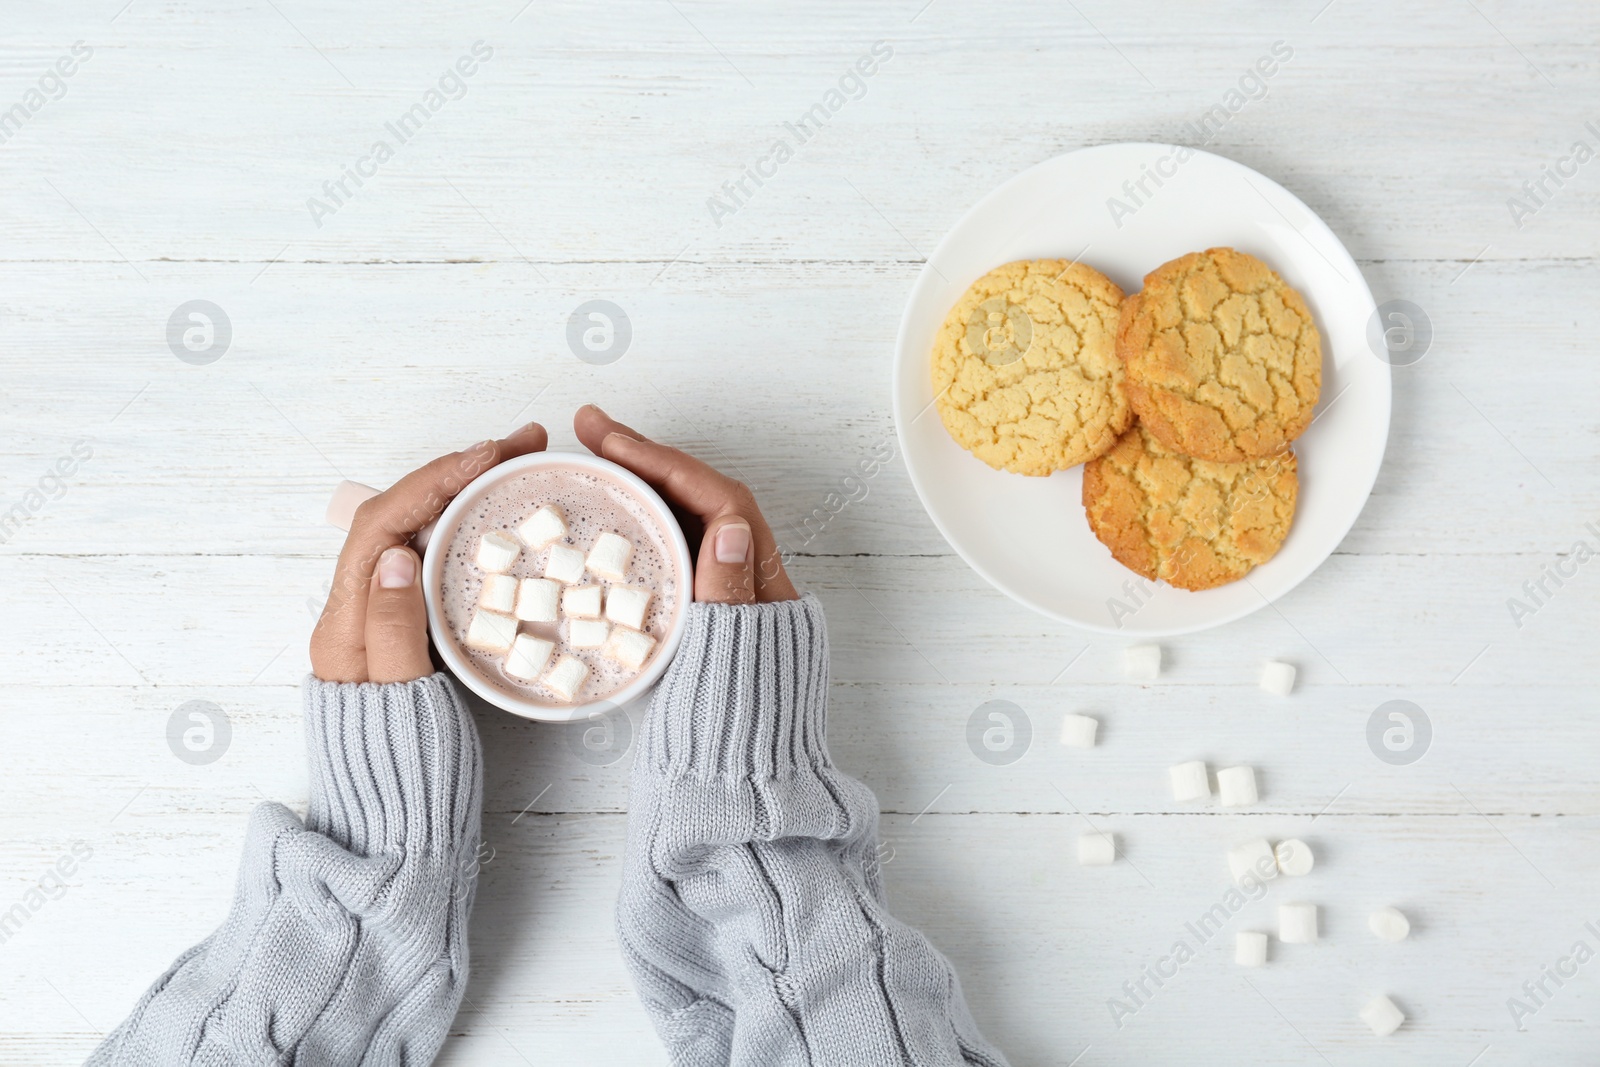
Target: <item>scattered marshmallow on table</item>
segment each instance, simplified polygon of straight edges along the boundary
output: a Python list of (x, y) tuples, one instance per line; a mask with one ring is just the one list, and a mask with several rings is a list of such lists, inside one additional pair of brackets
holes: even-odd
[(1115, 840), (1113, 834), (1095, 832), (1080, 835), (1078, 842), (1078, 860), (1081, 865), (1090, 866), (1111, 865), (1115, 859)]
[(1217, 773), (1218, 795), (1223, 807), (1240, 807), (1252, 805), (1258, 800), (1257, 787), (1253, 768), (1248, 765), (1220, 769)]
[(1191, 761), (1170, 767), (1169, 773), (1174, 800), (1180, 803), (1206, 799), (1211, 795), (1207, 767), (1203, 761)]
[(1277, 877), (1278, 871), (1272, 847), (1264, 838), (1247, 841), (1229, 850), (1227, 856), (1230, 872), (1235, 882), (1243, 884), (1247, 875), (1253, 875), (1259, 880), (1269, 880)]
[(1303, 876), (1312, 870), (1314, 863), (1314, 856), (1306, 843), (1298, 839), (1289, 839), (1279, 843), (1274, 850), (1277, 868), (1285, 875), (1294, 876)]
[(1377, 1036), (1387, 1036), (1395, 1032), (1404, 1021), (1405, 1016), (1389, 997), (1380, 994), (1371, 1000), (1361, 1009), (1360, 1016)]
[(582, 580), (584, 573), (584, 555), (579, 549), (561, 545), (551, 545), (544, 571), (545, 577), (567, 584), (576, 584)]
[(1291, 664), (1278, 661), (1267, 661), (1263, 666), (1260, 681), (1261, 688), (1277, 696), (1288, 696), (1292, 691), (1296, 676), (1296, 668)]
[(1141, 645), (1125, 648), (1123, 654), (1124, 673), (1132, 680), (1145, 682), (1154, 681), (1159, 677), (1162, 663), (1162, 649), (1160, 645)]
[(509, 676), (525, 681), (535, 681), (548, 662), (554, 649), (553, 642), (527, 634), (518, 634), (505, 660), (504, 669)]
[(563, 592), (560, 604), (562, 614), (573, 618), (596, 619), (601, 616), (602, 594), (602, 587), (597, 585), (567, 587)]
[(515, 614), (520, 621), (550, 623), (558, 620), (558, 605), (562, 586), (558, 582), (543, 578), (526, 578), (519, 581)]
[(588, 668), (582, 661), (571, 655), (563, 655), (543, 680), (544, 685), (564, 701), (572, 702), (588, 676)]
[(464, 643), (469, 647), (483, 651), (503, 653), (510, 650), (517, 632), (517, 621), (515, 617), (482, 610), (474, 612)]
[(612, 586), (607, 589), (605, 599), (605, 617), (616, 624), (636, 630), (643, 630), (645, 617), (652, 595), (651, 589), (635, 586)]
[(567, 535), (568, 529), (558, 508), (549, 505), (542, 507), (516, 527), (517, 536), (531, 549), (537, 551)]
[(1369, 927), (1376, 936), (1387, 942), (1397, 942), (1405, 939), (1410, 931), (1409, 919), (1395, 907), (1384, 907), (1372, 913), (1369, 917)]
[(1240, 931), (1236, 933), (1235, 961), (1239, 966), (1256, 967), (1264, 965), (1266, 961), (1268, 945), (1268, 936), (1265, 932), (1251, 931)]
[(598, 537), (589, 551), (585, 564), (588, 571), (608, 581), (619, 582), (624, 581), (633, 546), (627, 539), (613, 532), (605, 532)]
[(1060, 743), (1069, 747), (1084, 748), (1095, 747), (1098, 722), (1094, 717), (1069, 712), (1063, 717), (1060, 730)]
[(655, 643), (655, 639), (646, 634), (621, 627), (613, 629), (603, 649), (603, 653), (613, 660), (632, 670), (639, 670), (647, 660)]
[(494, 573), (506, 573), (520, 554), (520, 546), (514, 538), (500, 531), (489, 531), (481, 537), (476, 555), (476, 562), (483, 571)]
[(1302, 902), (1281, 904), (1278, 909), (1279, 929), (1279, 940), (1287, 944), (1308, 944), (1316, 942), (1318, 938), (1318, 910), (1316, 905)]
[(485, 576), (479, 600), (479, 606), (491, 611), (503, 614), (512, 614), (514, 610), (519, 580), (507, 574), (492, 573)]
[(567, 621), (567, 642), (571, 647), (585, 649), (603, 647), (609, 634), (610, 624), (603, 620), (572, 618)]

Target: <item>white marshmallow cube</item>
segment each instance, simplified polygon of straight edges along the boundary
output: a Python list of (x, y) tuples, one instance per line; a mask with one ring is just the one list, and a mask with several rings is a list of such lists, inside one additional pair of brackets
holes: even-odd
[(1253, 875), (1257, 880), (1266, 881), (1278, 877), (1278, 870), (1271, 845), (1264, 839), (1257, 838), (1243, 843), (1229, 850), (1227, 855), (1230, 872), (1236, 883), (1243, 884), (1247, 875)]
[(561, 598), (561, 610), (563, 615), (574, 618), (595, 619), (601, 615), (602, 587), (597, 585), (570, 587), (565, 589)]
[(1371, 1000), (1361, 1009), (1360, 1016), (1376, 1036), (1387, 1036), (1395, 1032), (1404, 1021), (1405, 1016), (1389, 997), (1380, 994)]
[(1268, 950), (1268, 936), (1265, 932), (1251, 931), (1240, 931), (1236, 933), (1235, 960), (1237, 965), (1249, 967), (1258, 967), (1265, 964)]
[(508, 571), (519, 555), (521, 550), (517, 540), (502, 531), (489, 531), (481, 537), (476, 555), (476, 563), (482, 570), (492, 573), (504, 573)]
[(607, 619), (619, 625), (635, 630), (643, 630), (645, 617), (652, 595), (651, 589), (634, 586), (614, 586), (607, 589), (605, 599), (605, 614)]
[(603, 620), (574, 618), (567, 621), (567, 642), (571, 647), (583, 649), (600, 648), (605, 645), (610, 629), (610, 624)]
[(557, 544), (550, 547), (544, 571), (545, 577), (567, 584), (575, 584), (583, 579), (584, 569), (584, 555), (579, 549)]
[(613, 532), (605, 532), (598, 537), (591, 548), (586, 561), (587, 570), (607, 581), (619, 582), (624, 581), (633, 546), (627, 539)]
[(568, 529), (559, 509), (549, 505), (542, 507), (516, 527), (517, 536), (531, 549), (537, 551), (567, 535)]
[(1308, 944), (1316, 942), (1318, 938), (1318, 909), (1315, 904), (1297, 902), (1280, 905), (1278, 909), (1279, 929), (1279, 940), (1287, 944)]
[(517, 620), (512, 616), (481, 610), (474, 613), (464, 642), (468, 647), (482, 651), (502, 653), (509, 651), (517, 632)]
[(557, 582), (543, 578), (526, 578), (519, 582), (515, 615), (519, 620), (531, 622), (554, 623), (558, 617), (557, 610), (562, 586)]
[(518, 634), (505, 660), (504, 669), (509, 676), (525, 681), (534, 682), (546, 666), (555, 647), (553, 642), (528, 634)]
[(1260, 681), (1260, 685), (1263, 690), (1281, 697), (1287, 697), (1292, 691), (1296, 676), (1296, 668), (1291, 664), (1278, 661), (1267, 661), (1263, 666)]
[(1409, 921), (1405, 915), (1394, 907), (1384, 907), (1372, 913), (1369, 917), (1369, 927), (1375, 935), (1385, 941), (1396, 942), (1403, 940), (1409, 935), (1410, 927)]
[(1111, 865), (1115, 859), (1115, 839), (1113, 834), (1096, 832), (1079, 835), (1078, 844), (1078, 860), (1080, 865), (1089, 866)]
[(1225, 807), (1242, 807), (1254, 804), (1258, 799), (1257, 787), (1253, 768), (1247, 765), (1220, 769), (1217, 773), (1218, 791), (1220, 802)]
[(1306, 843), (1298, 839), (1288, 839), (1275, 846), (1274, 853), (1277, 867), (1280, 872), (1289, 876), (1302, 876), (1308, 874), (1314, 866), (1314, 856)]
[(1124, 673), (1130, 680), (1144, 682), (1154, 681), (1159, 677), (1162, 663), (1162, 649), (1160, 645), (1141, 645), (1124, 648), (1123, 659)]
[(572, 702), (582, 687), (588, 675), (588, 667), (580, 660), (570, 655), (562, 655), (550, 672), (543, 678), (543, 684), (564, 701)]
[(1211, 794), (1207, 766), (1203, 761), (1191, 761), (1170, 767), (1169, 773), (1174, 800), (1181, 803), (1190, 802), (1209, 798)]
[(648, 635), (634, 630), (618, 627), (613, 629), (603, 649), (603, 654), (626, 667), (636, 671), (642, 668), (650, 655), (656, 640)]
[(1095, 746), (1098, 720), (1090, 716), (1073, 713), (1069, 713), (1063, 716), (1060, 731), (1060, 743), (1065, 746), (1088, 749)]
[(517, 578), (504, 574), (490, 574), (485, 576), (478, 605), (490, 611), (502, 614), (512, 614), (514, 610), (518, 586)]

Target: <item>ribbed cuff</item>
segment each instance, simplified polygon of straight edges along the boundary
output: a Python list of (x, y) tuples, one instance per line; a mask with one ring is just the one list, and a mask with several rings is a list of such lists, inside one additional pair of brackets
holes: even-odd
[(828, 675), (828, 646), (822, 607), (813, 595), (796, 600), (754, 605), (696, 604), (690, 606), (686, 632), (674, 662), (656, 691), (637, 758), (651, 773), (669, 778), (753, 780), (781, 779), (831, 766), (824, 737)]
[(482, 800), (481, 754), (476, 727), (454, 684), (444, 673), (405, 683), (330, 683), (308, 676), (303, 688), (311, 783), (307, 827), (324, 834), (360, 856), (399, 849), (453, 854), (466, 837), (477, 834)]

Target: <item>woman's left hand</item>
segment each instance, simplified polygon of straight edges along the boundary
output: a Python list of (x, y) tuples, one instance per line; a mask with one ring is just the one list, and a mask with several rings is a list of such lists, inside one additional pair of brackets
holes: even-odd
[(435, 672), (429, 656), (425, 600), (420, 582), (421, 561), (409, 544), (412, 536), (437, 518), (455, 495), (482, 472), (512, 457), (544, 450), (548, 434), (538, 423), (531, 423), (502, 440), (491, 440), (439, 458), (411, 473), (358, 508), (336, 568), (333, 588), (309, 642), (313, 674), (326, 682), (408, 682)]

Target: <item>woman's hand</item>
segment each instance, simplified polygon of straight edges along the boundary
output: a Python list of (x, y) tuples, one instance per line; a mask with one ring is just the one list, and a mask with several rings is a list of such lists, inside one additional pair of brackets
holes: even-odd
[(581, 442), (597, 455), (626, 467), (661, 493), (683, 521), (693, 552), (699, 539), (693, 598), (700, 602), (755, 603), (798, 599), (798, 594), (784, 570), (777, 542), (747, 487), (682, 452), (650, 440), (614, 420), (595, 405), (584, 406), (574, 416), (574, 428)]
[(338, 561), (332, 590), (310, 641), (312, 672), (325, 682), (408, 682), (435, 672), (429, 656), (425, 601), (420, 583), (421, 561), (409, 545), (412, 536), (438, 517), (454, 495), (485, 470), (515, 456), (545, 449), (547, 432), (535, 422), (498, 441), (492, 440), (441, 457), (411, 473), (358, 508)]

